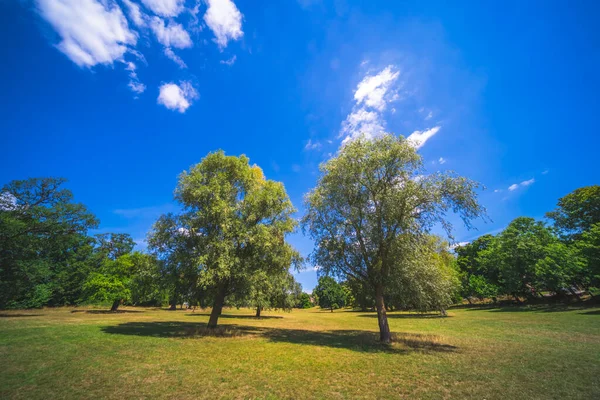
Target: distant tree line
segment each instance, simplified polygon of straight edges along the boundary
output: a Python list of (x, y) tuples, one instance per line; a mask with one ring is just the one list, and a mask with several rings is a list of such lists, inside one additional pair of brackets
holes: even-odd
[(558, 204), (555, 210), (548, 212), (545, 216), (553, 223), (549, 224), (527, 217), (516, 218), (498, 235), (483, 235), (470, 243), (456, 248), (456, 265), (460, 275), (461, 285), (461, 296), (470, 301), (474, 299), (495, 299), (499, 296), (510, 296), (519, 302), (523, 299), (531, 300), (549, 295), (559, 297), (571, 296), (578, 297), (584, 291), (593, 296), (593, 288), (600, 288), (600, 185), (579, 188), (558, 200)]

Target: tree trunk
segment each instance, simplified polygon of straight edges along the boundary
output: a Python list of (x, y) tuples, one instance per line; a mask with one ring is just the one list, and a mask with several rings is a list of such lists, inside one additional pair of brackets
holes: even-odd
[(471, 304), (472, 306), (472, 301), (470, 297), (471, 296), (467, 296), (466, 298), (470, 306)]
[(209, 328), (215, 328), (217, 325), (218, 319), (221, 314), (227, 290), (227, 284), (221, 284), (218, 289), (213, 305), (213, 306), (209, 320), (208, 325)]
[(117, 311), (118, 307), (119, 307), (120, 303), (121, 300), (119, 299), (117, 300), (115, 300), (112, 305), (111, 310), (112, 312)]
[(330, 307), (330, 312), (333, 312), (333, 307)]
[(261, 317), (261, 309), (263, 309), (259, 306), (257, 306), (256, 313), (256, 317), (259, 318)]
[(378, 322), (380, 333), (380, 341), (387, 344), (391, 343), (391, 335), (387, 317), (385, 305), (383, 295), (383, 288), (379, 286), (376, 290), (376, 306), (377, 312)]
[(170, 302), (170, 306), (169, 310), (176, 311), (176, 307), (177, 303), (176, 297), (173, 297)]
[(572, 288), (574, 287), (569, 287), (569, 289), (568, 289), (571, 293), (573, 295), (576, 297), (578, 301), (581, 301), (581, 297), (577, 292), (577, 291)]

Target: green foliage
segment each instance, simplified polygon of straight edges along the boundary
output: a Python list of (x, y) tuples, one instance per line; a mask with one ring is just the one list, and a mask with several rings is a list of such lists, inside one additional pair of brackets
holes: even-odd
[(318, 285), (314, 288), (314, 292), (318, 299), (318, 303), (321, 308), (326, 309), (334, 310), (345, 306), (346, 302), (346, 292), (342, 286), (331, 277), (327, 276), (323, 276), (319, 278)]
[(593, 287), (600, 288), (600, 223), (596, 223), (587, 231), (581, 235), (581, 240), (575, 244), (585, 263), (581, 283), (585, 288)]
[(33, 178), (31, 179), (11, 182), (0, 189), (0, 308), (24, 308), (51, 305), (74, 304), (81, 294), (82, 284), (92, 266), (87, 261), (92, 249), (92, 241), (86, 234), (88, 229), (97, 227), (97, 219), (81, 204), (73, 203), (71, 191), (62, 188), (65, 179), (47, 178)]
[(579, 188), (558, 200), (558, 204), (556, 209), (546, 214), (547, 217), (554, 220), (555, 227), (559, 229), (563, 236), (569, 239), (577, 239), (582, 233), (590, 230), (594, 224), (600, 223), (600, 186), (596, 185)]
[(238, 290), (252, 286), (253, 275), (260, 272), (268, 274), (283, 274), (292, 264), (300, 262), (299, 254), (285, 241), (285, 236), (294, 230), (296, 223), (291, 216), (295, 211), (281, 183), (265, 179), (262, 171), (257, 165), (250, 165), (247, 157), (226, 156), (223, 151), (208, 154), (199, 164), (181, 174), (175, 196), (184, 208), (180, 215), (169, 215), (161, 217), (155, 225), (149, 239), (150, 248), (164, 264), (164, 268), (172, 278), (175, 292), (194, 289), (195, 285), (214, 295), (212, 326), (216, 325), (217, 318), (226, 296)]
[[(429, 276), (416, 260), (421, 260), (426, 252), (427, 241), (422, 238), (434, 225), (439, 224), (450, 234), (453, 227), (445, 216), (450, 212), (456, 212), (469, 228), (471, 219), (481, 216), (483, 212), (477, 201), (476, 191), (478, 184), (465, 178), (445, 173), (425, 175), (421, 157), (405, 138), (386, 135), (373, 140), (359, 139), (345, 145), (337, 156), (321, 165), (321, 174), (317, 186), (306, 197), (307, 212), (303, 219), (304, 228), (315, 242), (316, 247), (311, 256), (314, 264), (323, 267), (323, 274), (359, 280), (368, 287), (375, 299), (380, 317), (380, 332), (384, 341), (390, 340), (383, 297), (398, 281), (411, 288), (425, 287), (426, 283), (418, 280)], [(414, 268), (419, 268), (419, 273), (412, 273)]]
[(297, 308), (305, 309), (312, 308), (314, 305), (311, 300), (311, 299), (310, 295), (304, 292), (302, 292), (298, 297), (298, 299), (296, 305)]

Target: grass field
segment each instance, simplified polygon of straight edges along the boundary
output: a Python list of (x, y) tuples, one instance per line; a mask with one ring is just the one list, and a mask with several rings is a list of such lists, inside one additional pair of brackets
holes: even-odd
[(226, 309), (219, 322), (223, 327), (215, 332), (205, 330), (209, 312), (200, 310), (195, 312), (124, 308), (120, 313), (106, 313), (99, 310), (71, 308), (0, 312), (0, 359), (3, 363), (0, 378), (0, 399), (141, 398), (195, 399), (200, 398), (362, 398), (551, 399), (600, 398), (600, 308), (524, 308), (451, 309), (448, 317), (405, 313), (390, 313), (390, 324), (397, 342), (390, 348), (376, 342), (377, 321), (374, 314), (348, 311), (327, 312), (316, 309), (266, 313), (260, 320), (254, 318), (251, 310)]

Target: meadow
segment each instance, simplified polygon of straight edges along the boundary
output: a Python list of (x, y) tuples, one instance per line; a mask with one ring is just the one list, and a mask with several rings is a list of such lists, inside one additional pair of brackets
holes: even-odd
[(499, 308), (452, 308), (445, 319), (436, 314), (390, 312), (389, 319), (395, 342), (389, 347), (378, 342), (376, 313), (337, 310), (333, 313), (316, 308), (286, 312), (265, 312), (261, 319), (255, 318), (251, 309), (224, 309), (217, 329), (205, 329), (210, 310), (188, 310), (168, 311), (164, 309), (123, 307), (117, 314), (91, 308), (66, 308), (0, 312), (0, 358), (3, 364), (0, 379), (0, 399), (159, 398), (171, 399), (306, 398), (358, 398), (555, 399), (600, 398), (600, 308), (524, 306)]

